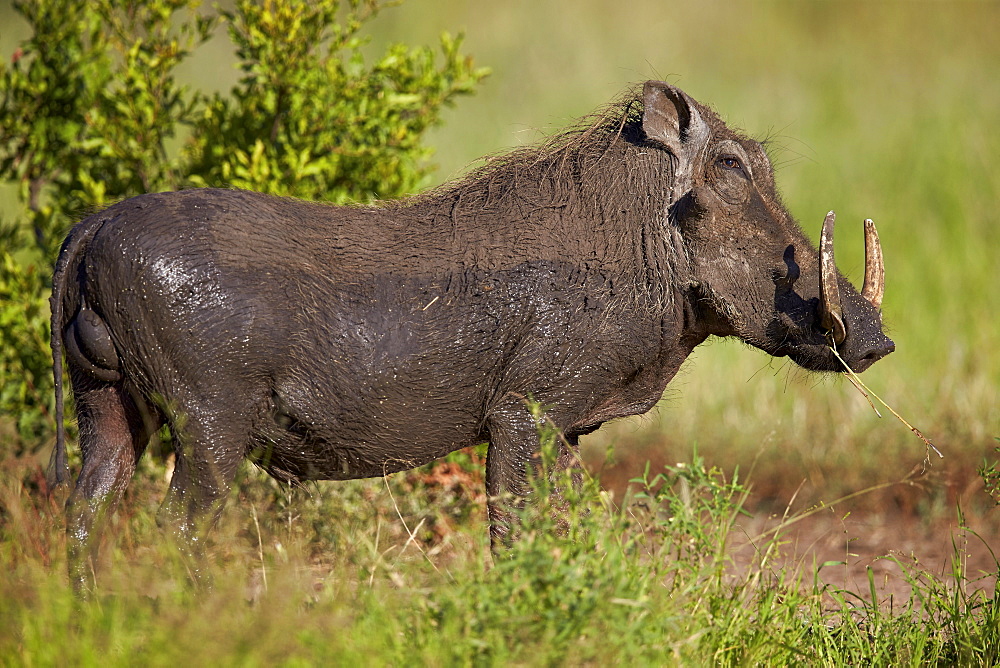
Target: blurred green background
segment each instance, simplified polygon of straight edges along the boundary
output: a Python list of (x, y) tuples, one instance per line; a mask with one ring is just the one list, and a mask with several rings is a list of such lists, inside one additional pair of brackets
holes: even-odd
[[(465, 50), (494, 71), (474, 97), (461, 100), (432, 134), (438, 182), (453, 176), (482, 156), (534, 141), (612, 99), (629, 84), (651, 78), (666, 79), (713, 106), (729, 123), (768, 143), (786, 205), (815, 239), (826, 210), (838, 212), (838, 259), (842, 270), (859, 284), (863, 265), (862, 218), (871, 217), (878, 223), (888, 266), (885, 320), (898, 351), (864, 374), (865, 382), (940, 446), (946, 458), (934, 459), (919, 488), (899, 487), (876, 502), (912, 509), (940, 503), (988, 501), (974, 468), (993, 453), (1000, 430), (1000, 353), (997, 340), (1000, 173), (991, 158), (1000, 155), (999, 2), (693, 2), (578, 0), (574, 2), (410, 0), (376, 19), (372, 53), (392, 41), (432, 45), (441, 30), (465, 30)], [(649, 459), (675, 461), (689, 458), (694, 447), (712, 464), (748, 471), (758, 497), (786, 502), (804, 480), (800, 499), (828, 499), (870, 484), (902, 478), (925, 458), (925, 445), (890, 415), (880, 419), (845, 379), (810, 374), (735, 342), (711, 342), (697, 349), (654, 413), (602, 429), (584, 443), (588, 460), (601, 467), (607, 443), (616, 445), (606, 482), (618, 488)], [(184, 67), (185, 76), (201, 85), (227, 90), (237, 78), (227, 39), (209, 41)], [(24, 33), (6, 2), (0, 4), (0, 55), (9, 56)], [(0, 216), (9, 206), (0, 192)]]

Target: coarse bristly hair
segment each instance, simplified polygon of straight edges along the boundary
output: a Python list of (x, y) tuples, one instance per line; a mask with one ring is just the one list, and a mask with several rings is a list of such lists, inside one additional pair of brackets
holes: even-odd
[[(448, 217), (456, 230), (473, 224), (483, 229), (507, 227), (532, 219), (556, 229), (570, 227), (575, 231), (574, 237), (602, 238), (602, 263), (617, 265), (633, 279), (634, 294), (644, 307), (661, 312), (671, 308), (688, 262), (680, 233), (669, 214), (677, 194), (673, 188), (675, 167), (673, 155), (647, 138), (642, 128), (643, 108), (641, 86), (632, 87), (609, 104), (538, 143), (486, 158), (484, 163), (455, 180), (411, 197), (378, 205), (415, 217)], [(711, 110), (700, 107), (709, 123), (720, 122)], [(570, 248), (566, 255), (576, 257)]]
[[(632, 87), (613, 102), (579, 119), (569, 127), (560, 130), (535, 144), (484, 157), (481, 164), (458, 178), (415, 196), (397, 201), (403, 205), (416, 205), (440, 199), (450, 199), (457, 193), (461, 193), (464, 206), (478, 205), (488, 208), (496, 206), (513, 191), (538, 182), (538, 178), (558, 180), (560, 186), (571, 187), (575, 180), (600, 163), (615, 143), (622, 139), (636, 145), (645, 144), (645, 138), (641, 130), (642, 110), (639, 87)], [(556, 187), (550, 205), (560, 205), (559, 194), (570, 195)]]

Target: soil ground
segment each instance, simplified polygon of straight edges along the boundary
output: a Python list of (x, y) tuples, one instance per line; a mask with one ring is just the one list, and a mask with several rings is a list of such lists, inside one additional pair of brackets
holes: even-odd
[[(771, 563), (776, 571), (783, 568), (801, 575), (803, 585), (810, 586), (816, 573), (820, 582), (871, 599), (870, 568), (878, 602), (887, 606), (905, 603), (913, 593), (912, 581), (925, 572), (950, 587), (965, 587), (967, 594), (979, 589), (986, 598), (995, 597), (1000, 554), (1000, 518), (994, 513), (978, 517), (966, 517), (964, 531), (957, 519), (936, 518), (930, 521), (910, 515), (852, 511), (839, 507), (836, 512), (826, 509), (801, 519), (781, 531), (781, 553)], [(731, 537), (731, 553), (737, 570), (746, 569), (758, 559), (755, 538), (781, 524), (781, 517), (762, 513), (740, 519)], [(959, 567), (962, 578), (954, 578), (956, 554), (960, 559)]]
[[(780, 553), (769, 562), (775, 573), (785, 567), (788, 575), (799, 573), (803, 586), (810, 587), (818, 571), (818, 581), (871, 600), (870, 569), (879, 603), (887, 606), (905, 603), (914, 591), (911, 582), (923, 573), (950, 587), (963, 586), (968, 594), (977, 589), (987, 598), (995, 597), (1000, 565), (1000, 509), (990, 501), (978, 476), (944, 472), (917, 485), (897, 485), (801, 516), (822, 497), (822, 492), (792, 481), (798, 479), (792, 470), (771, 479), (751, 482), (751, 491), (744, 506), (751, 515), (738, 518), (730, 539), (730, 553), (734, 561), (734, 576), (759, 562), (758, 550), (773, 538), (773, 530), (781, 524), (788, 499), (797, 498), (787, 516), (796, 520), (780, 530)], [(592, 471), (600, 470), (601, 482), (618, 499), (624, 498), (631, 479), (641, 476), (647, 454), (653, 470), (659, 470), (671, 460), (662, 453), (645, 452), (603, 466), (595, 455), (589, 463)], [(963, 531), (958, 515), (958, 508), (966, 509)], [(960, 557), (956, 579), (955, 555)], [(975, 466), (964, 466), (963, 471), (975, 470)]]

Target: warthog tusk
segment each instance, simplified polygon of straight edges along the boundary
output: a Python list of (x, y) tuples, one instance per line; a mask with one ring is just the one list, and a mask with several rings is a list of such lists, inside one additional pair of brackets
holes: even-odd
[(819, 252), (820, 270), (820, 325), (831, 334), (834, 342), (840, 345), (846, 338), (846, 329), (844, 323), (839, 290), (837, 269), (834, 257), (834, 250), (833, 237), (835, 218), (835, 213), (831, 210), (826, 216), (822, 229)]
[(861, 295), (876, 309), (880, 308), (884, 294), (884, 265), (882, 252), (877, 231), (874, 223), (870, 218), (864, 221), (866, 258), (865, 263), (865, 276)]

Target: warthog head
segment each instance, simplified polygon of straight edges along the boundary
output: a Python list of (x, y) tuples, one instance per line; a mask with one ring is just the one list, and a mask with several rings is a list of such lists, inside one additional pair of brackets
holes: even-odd
[(660, 82), (646, 82), (643, 93), (644, 103), (643, 128), (647, 137), (666, 146), (675, 158), (675, 202), (671, 214), (683, 237), (692, 277), (687, 289), (689, 306), (707, 334), (735, 336), (775, 356), (786, 356), (810, 370), (844, 371), (830, 346), (858, 373), (894, 350), (894, 343), (882, 333), (881, 303), (884, 288), (882, 254), (874, 224), (865, 220), (866, 258), (865, 283), (860, 295), (836, 269), (833, 250), (834, 213), (827, 214), (818, 253), (782, 204), (776, 189), (772, 167), (761, 144), (732, 131), (711, 111), (674, 87)]

